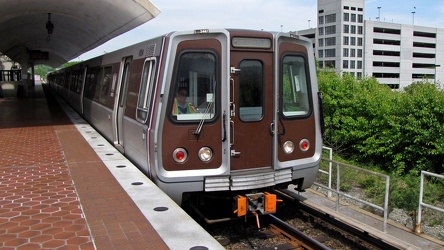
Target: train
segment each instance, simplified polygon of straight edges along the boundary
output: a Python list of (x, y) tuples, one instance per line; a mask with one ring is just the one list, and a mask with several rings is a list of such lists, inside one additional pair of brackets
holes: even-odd
[(302, 191), (312, 186), (317, 175), (322, 153), (322, 102), (317, 83), (315, 60), (311, 41), (293, 32), (288, 33), (238, 29), (200, 29), (189, 31), (176, 31), (126, 47), (47, 74), (48, 85), (61, 96), (88, 122), (179, 205), (192, 201), (198, 203), (212, 203), (216, 198), (228, 203), (234, 218), (254, 213), (264, 214), (276, 212), (276, 205), (279, 201), (271, 191), (294, 185), (296, 190)]

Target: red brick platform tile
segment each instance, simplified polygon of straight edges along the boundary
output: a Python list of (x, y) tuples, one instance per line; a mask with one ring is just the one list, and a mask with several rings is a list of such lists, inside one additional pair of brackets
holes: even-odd
[[(92, 239), (82, 213), (79, 213), (80, 204), (69, 172), (69, 168), (66, 164), (63, 151), (60, 145), (55, 128), (45, 100), (23, 99), (8, 102), (2, 102), (0, 106), (0, 156), (0, 207), (0, 249), (53, 249), (59, 246), (73, 247), (80, 250), (79, 244), (70, 245), (67, 241), (71, 239), (77, 239), (79, 234), (83, 236), (82, 245), (94, 249)], [(74, 220), (83, 219), (77, 222), (77, 227), (73, 227)], [(4, 113), (11, 115), (11, 111), (13, 116), (3, 117)], [(62, 218), (69, 215), (75, 215), (72, 217)], [(23, 117), (29, 120), (23, 122)]]
[(0, 172), (0, 249), (83, 249), (87, 250), (98, 249), (168, 249), (163, 241), (119, 184), (52, 98), (48, 95), (46, 99), (26, 99), (0, 100)]

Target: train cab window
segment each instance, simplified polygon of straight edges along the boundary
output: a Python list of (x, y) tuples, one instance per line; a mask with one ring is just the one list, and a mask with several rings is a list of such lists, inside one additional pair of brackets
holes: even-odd
[(179, 62), (176, 70), (177, 74), (172, 85), (172, 92), (170, 96), (172, 117), (177, 121), (196, 121), (209, 119), (213, 119), (215, 116), (215, 107), (216, 97), (215, 93), (216, 89), (216, 70), (217, 60), (215, 55), (210, 52), (187, 52), (180, 55)]
[(150, 108), (149, 106), (151, 102), (152, 96), (152, 92), (154, 84), (153, 83), (155, 78), (156, 62), (156, 58), (147, 58), (144, 64), (139, 92), (137, 108), (136, 119), (141, 122), (145, 123), (148, 117)]
[(281, 93), (282, 101), (282, 105), (281, 109), (284, 117), (293, 117), (304, 116), (308, 115), (310, 111), (309, 98), (309, 90), (308, 81), (306, 73), (306, 63), (304, 57), (300, 56), (289, 55), (284, 57), (281, 70), (282, 74), (281, 76), (282, 82), (282, 95)]
[(255, 60), (244, 60), (240, 63), (239, 82), (239, 116), (240, 120), (245, 121), (258, 121), (262, 119), (263, 115), (264, 84), (263, 73), (263, 66), (261, 61)]

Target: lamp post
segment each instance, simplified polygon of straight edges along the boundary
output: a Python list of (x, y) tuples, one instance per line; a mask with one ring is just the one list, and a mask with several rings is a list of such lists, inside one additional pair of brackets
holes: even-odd
[(378, 9), (378, 18), (377, 18), (379, 22), (380, 20), (380, 11), (381, 7), (377, 7)]
[(51, 21), (51, 13), (48, 13), (48, 21), (46, 23), (47, 36), (46, 41), (49, 42), (51, 41), (51, 36), (53, 32), (54, 28), (54, 24)]
[(308, 26), (309, 30), (311, 27), (310, 26), (310, 22), (311, 20), (309, 18), (308, 22)]
[(442, 65), (434, 65), (435, 71), (434, 78), (435, 84), (437, 79), (436, 73), (437, 75), (437, 67), (440, 67)]
[(414, 25), (414, 16), (416, 12), (414, 11), (410, 12), (412, 13), (412, 25)]

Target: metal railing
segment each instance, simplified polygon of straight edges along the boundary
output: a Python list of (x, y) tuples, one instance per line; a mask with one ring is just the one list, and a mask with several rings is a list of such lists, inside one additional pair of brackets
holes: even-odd
[[(328, 186), (315, 182), (314, 185), (318, 186), (336, 194), (336, 203), (335, 210), (339, 212), (339, 200), (340, 196), (343, 196), (358, 202), (362, 203), (375, 209), (383, 212), (383, 232), (387, 232), (388, 210), (389, 193), (390, 183), (390, 176), (382, 174), (368, 170), (359, 168), (354, 166), (324, 158), (321, 160), (329, 162), (329, 171), (320, 170), (320, 172), (324, 174), (328, 174), (329, 181)], [(384, 203), (383, 207), (377, 205), (350, 195), (340, 190), (341, 182), (341, 167), (350, 168), (354, 170), (375, 176), (385, 179), (385, 188)], [(336, 164), (336, 189), (333, 189), (331, 184), (332, 174), (332, 164)]]
[[(320, 168), (319, 167), (319, 172), (322, 174), (326, 174), (328, 177), (328, 181), (327, 185), (330, 190), (332, 186), (332, 162), (329, 162), (328, 165), (328, 171), (323, 170)], [(327, 150), (329, 153), (329, 160), (333, 160), (333, 150), (332, 148), (323, 146), (322, 148), (323, 150)], [(328, 197), (332, 197), (332, 192), (330, 191), (328, 191), (327, 195)]]
[(424, 207), (432, 209), (444, 213), (444, 209), (428, 204), (427, 204), (423, 202), (424, 190), (424, 177), (426, 176), (430, 176), (442, 179), (444, 179), (444, 176), (433, 173), (426, 171), (421, 171), (420, 188), (419, 202), (418, 206), (417, 219), (415, 230), (417, 233), (421, 233), (421, 229), (422, 211), (422, 207)]
[(21, 70), (0, 70), (0, 81), (20, 81), (21, 79)]
[[(319, 169), (319, 173), (327, 175), (327, 186), (317, 182), (313, 184), (317, 186), (326, 189), (328, 197), (332, 197), (332, 193), (336, 193), (336, 211), (339, 211), (339, 197), (343, 196), (369, 206), (378, 210), (384, 211), (383, 233), (387, 231), (388, 209), (390, 181), (390, 177), (386, 175), (363, 169), (343, 163), (335, 161), (333, 161), (332, 156), (333, 151), (332, 148), (322, 146), (324, 150), (328, 151), (329, 159), (322, 158), (322, 161), (328, 162), (328, 170)], [(378, 177), (385, 178), (385, 184), (384, 207), (381, 207), (350, 195), (341, 191), (340, 190), (341, 183), (340, 176), (340, 171), (341, 167), (347, 167), (358, 171), (367, 173)], [(419, 198), (415, 229), (416, 233), (421, 233), (422, 213), (423, 208), (427, 208), (444, 213), (444, 208), (437, 207), (426, 203), (423, 201), (424, 197), (424, 180), (426, 175), (444, 180), (444, 175), (441, 175), (426, 171), (421, 171)], [(336, 189), (332, 189), (333, 164), (336, 164), (337, 171)]]

